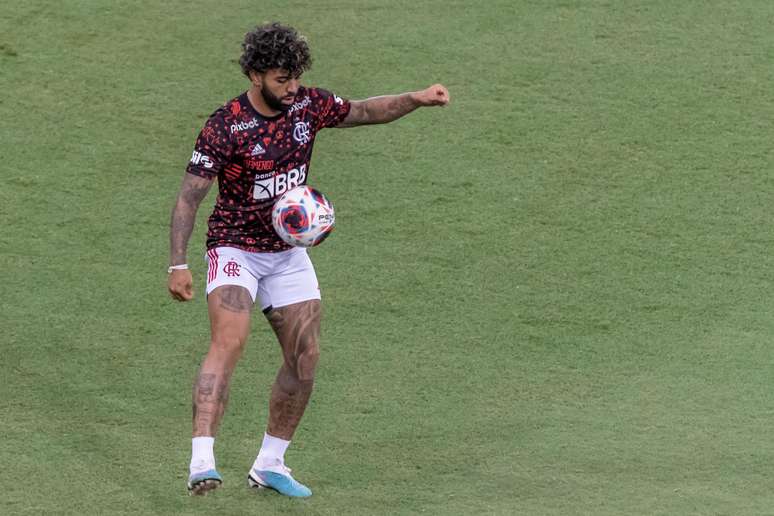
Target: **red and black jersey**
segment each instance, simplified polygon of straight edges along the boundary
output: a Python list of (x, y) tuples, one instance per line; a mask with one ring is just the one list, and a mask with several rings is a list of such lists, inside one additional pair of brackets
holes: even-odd
[(271, 222), (271, 212), (275, 199), (288, 189), (307, 182), (314, 141), (318, 130), (338, 125), (349, 113), (350, 102), (322, 89), (300, 87), (293, 105), (286, 111), (274, 117), (264, 117), (252, 107), (246, 92), (222, 106), (209, 117), (197, 139), (187, 172), (201, 177), (218, 179), (219, 191), (214, 210), (208, 221), (207, 248), (228, 246), (255, 252), (276, 252), (291, 248), (276, 235)]

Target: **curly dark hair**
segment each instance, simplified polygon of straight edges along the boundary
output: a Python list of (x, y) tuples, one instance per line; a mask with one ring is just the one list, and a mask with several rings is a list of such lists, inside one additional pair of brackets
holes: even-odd
[(270, 69), (280, 68), (288, 71), (292, 76), (297, 77), (310, 68), (312, 63), (309, 47), (304, 36), (299, 34), (294, 28), (282, 25), (277, 22), (258, 26), (246, 33), (242, 46), (243, 52), (239, 62), (243, 72), (248, 78), (251, 71), (262, 73)]

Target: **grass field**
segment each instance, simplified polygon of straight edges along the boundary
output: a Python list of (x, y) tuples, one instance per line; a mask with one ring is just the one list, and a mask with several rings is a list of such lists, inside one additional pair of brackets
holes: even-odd
[[(0, 480), (0, 514), (251, 514), (774, 515), (774, 297), (772, 208), (774, 204), (774, 3), (766, 0), (668, 0), (315, 1), (194, 1), (0, 0), (0, 286)], [(190, 386), (210, 336), (204, 298), (204, 229), (214, 196), (204, 202), (189, 252), (198, 291), (192, 304), (176, 304), (166, 295), (168, 216), (195, 138), (209, 112), (247, 87), (236, 62), (242, 36), (253, 24), (278, 19), (295, 26), (309, 37), (316, 63), (304, 80), (354, 99), (445, 83), (454, 99), (448, 109), (426, 109), (388, 126), (326, 131), (318, 139), (309, 182), (330, 195), (337, 208), (337, 231), (312, 253), (324, 295), (323, 353), (315, 394), (286, 459), (315, 495), (304, 502), (249, 491), (243, 482), (265, 427), (268, 391), (281, 356), (259, 311), (250, 343), (233, 381), (231, 402), (215, 447), (225, 487), (205, 498), (187, 497), (185, 486), (190, 449)]]

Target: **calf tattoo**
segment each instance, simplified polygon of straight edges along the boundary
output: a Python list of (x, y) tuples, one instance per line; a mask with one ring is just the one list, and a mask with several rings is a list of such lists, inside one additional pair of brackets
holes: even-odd
[(271, 435), (290, 441), (302, 418), (312, 393), (314, 380), (300, 380), (283, 365), (279, 372), (272, 388), (269, 411), (269, 421), (267, 432)]
[(210, 373), (200, 373), (195, 381), (193, 389), (193, 399), (192, 414), (194, 435), (214, 436), (221, 420), (228, 401), (229, 383), (229, 375), (225, 374), (218, 379), (218, 375)]

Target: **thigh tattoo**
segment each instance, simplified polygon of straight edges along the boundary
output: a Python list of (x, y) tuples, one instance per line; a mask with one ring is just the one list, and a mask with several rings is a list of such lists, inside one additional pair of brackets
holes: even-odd
[(275, 309), (268, 313), (267, 317), (285, 352), (296, 354), (303, 352), (306, 346), (317, 343), (319, 338), (321, 311), (321, 304), (319, 300), (308, 301)]
[(219, 306), (224, 309), (233, 312), (248, 312), (252, 310), (253, 306), (253, 301), (248, 290), (243, 287), (231, 285), (227, 285), (219, 288), (217, 291), (219, 298)]

